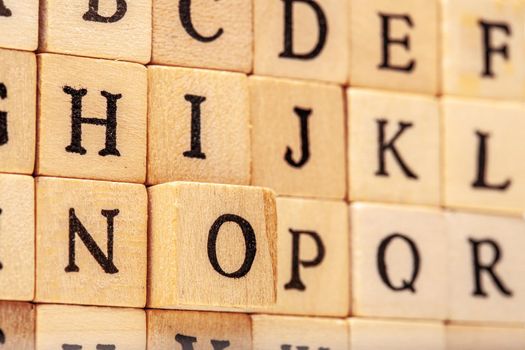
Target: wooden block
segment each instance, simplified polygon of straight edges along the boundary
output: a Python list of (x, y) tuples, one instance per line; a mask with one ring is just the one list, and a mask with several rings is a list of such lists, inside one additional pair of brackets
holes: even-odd
[[(42, 0), (39, 52), (49, 52), (91, 57), (95, 57), (144, 63), (148, 63), (151, 57), (152, 15), (152, 0), (112, 0), (102, 1), (96, 0), (72, 2), (68, 0)], [(130, 76), (129, 82), (134, 81)]]
[[(0, 85), (0, 160), (0, 172), (32, 174), (35, 161), (36, 117), (36, 80), (37, 72), (35, 55), (31, 53), (0, 49)], [(0, 28), (2, 22), (0, 16)]]
[(58, 176), (144, 183), (146, 171), (147, 127), (147, 70), (142, 66), (137, 64), (44, 54), (39, 56), (39, 116), (37, 173), (41, 175)]
[(497, 211), (520, 215), (525, 209), (525, 167), (522, 162), (518, 161), (525, 146), (525, 141), (521, 131), (525, 128), (524, 109), (524, 104), (447, 98), (443, 103), (444, 133), (444, 179), (445, 195), (444, 202), (447, 207)]
[(326, 349), (349, 350), (348, 343), (348, 327), (344, 320), (333, 319), (280, 316), (252, 315), (253, 335), (253, 350), (270, 350), (279, 349), (283, 350), (302, 349)]
[(17, 300), (30, 301), (34, 298), (35, 240), (35, 227), (34, 180), (31, 176), (0, 174), (0, 299), (7, 300)]
[(351, 201), (375, 201), (406, 204), (436, 205), (440, 205), (440, 125), (439, 106), (436, 99), (419, 95), (388, 93), (357, 89), (350, 89), (348, 93), (349, 115), (349, 177), (350, 197)]
[(430, 319), (445, 319), (447, 300), (446, 290), (447, 278), (447, 269), (445, 264), (447, 253), (447, 240), (444, 218), (440, 211), (421, 208), (357, 203), (351, 206), (351, 225), (353, 254), (352, 271), (353, 314), (357, 316)]
[(144, 185), (51, 178), (38, 178), (36, 189), (37, 213), (36, 262), (36, 301), (41, 302), (117, 306), (144, 307), (146, 298), (147, 230), (147, 194)]
[[(35, 51), (38, 46), (39, 14), (39, 0), (4, 0), (0, 2), (0, 33), (2, 33), (0, 40), (0, 47), (31, 51)], [(3, 57), (0, 61), (4, 62)]]
[(227, 183), (248, 185), (250, 180), (250, 129), (248, 79), (244, 74), (211, 71), (192, 69), (149, 66), (149, 106), (148, 123), (149, 133), (148, 156), (148, 183), (153, 184), (181, 180), (190, 181)]
[(363, 1), (359, 0), (351, 0), (350, 32), (351, 38), (350, 80), (352, 86), (370, 87), (431, 94), (437, 94), (439, 85), (439, 32), (440, 28), (438, 0), (421, 1), (417, 0), (402, 0), (398, 1), (380, 0)]
[(38, 305), (36, 319), (37, 336), (36, 341), (36, 350), (43, 350), (53, 349), (74, 350), (87, 349), (108, 350), (117, 349), (142, 350), (146, 348), (146, 319), (144, 310), (115, 308), (92, 307), (64, 305)]
[(252, 184), (269, 187), (275, 190), (278, 194), (307, 197), (341, 199), (345, 197), (346, 188), (345, 173), (346, 154), (345, 150), (344, 111), (343, 94), (341, 88), (336, 86), (259, 77), (251, 77), (250, 82), (252, 126)]
[(525, 2), (521, 0), (502, 1), (498, 0), (441, 0), (442, 4), (443, 78), (443, 92), (446, 94), (490, 98), (513, 99), (523, 99), (525, 95), (525, 42)]
[(429, 350), (446, 350), (445, 337), (445, 328), (443, 324), (435, 322), (416, 322), (394, 321), (367, 319), (352, 318), (350, 321), (350, 348), (353, 350), (418, 350), (422, 349)]
[(205, 1), (187, 1), (153, 0), (153, 35), (152, 58), (153, 63), (191, 67), (208, 68), (238, 71), (248, 73), (252, 70), (252, 58), (253, 36), (252, 22), (253, 18), (251, 1), (237, 0), (223, 2)]
[(195, 349), (200, 350), (211, 349), (246, 350), (251, 349), (252, 344), (251, 327), (251, 319), (249, 315), (243, 314), (182, 311), (147, 310), (148, 340), (148, 349)]
[(525, 319), (525, 282), (522, 277), (525, 272), (525, 259), (521, 248), (525, 241), (525, 222), (521, 219), (458, 213), (451, 213), (446, 216), (449, 245), (447, 262), (449, 267), (447, 289), (449, 297), (448, 303), (449, 313), (448, 319), (455, 321), (470, 321), (512, 323), (523, 323)]
[(348, 0), (281, 1), (254, 0), (254, 70), (255, 74), (343, 83), (347, 82), (348, 72), (349, 50), (348, 25), (349, 17)]
[(0, 301), (0, 349), (5, 350), (35, 350), (35, 306), (29, 303)]
[(204, 184), (182, 182), (159, 185), (149, 188), (150, 211), (149, 222), (149, 282), (148, 305), (153, 308), (224, 309), (243, 309), (275, 303), (276, 283), (276, 249), (277, 233), (275, 200), (272, 192), (263, 188)]
[(479, 326), (455, 325), (447, 325), (446, 332), (447, 350), (491, 350), (496, 349), (517, 350), (521, 350), (525, 348), (525, 330), (522, 328), (506, 328), (483, 326)]

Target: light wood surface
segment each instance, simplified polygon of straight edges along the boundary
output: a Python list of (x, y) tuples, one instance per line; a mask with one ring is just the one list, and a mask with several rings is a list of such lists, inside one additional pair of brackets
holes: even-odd
[[(0, 16), (0, 33), (2, 33), (0, 40), (0, 47), (31, 51), (37, 50), (38, 44), (39, 20), (39, 0), (4, 0), (3, 4), (8, 11), (7, 11)], [(9, 16), (5, 15), (9, 12)]]
[(525, 348), (525, 330), (522, 328), (503, 328), (499, 327), (466, 325), (453, 324), (446, 327), (446, 334), (447, 350), (491, 350), (495, 349), (518, 350)]

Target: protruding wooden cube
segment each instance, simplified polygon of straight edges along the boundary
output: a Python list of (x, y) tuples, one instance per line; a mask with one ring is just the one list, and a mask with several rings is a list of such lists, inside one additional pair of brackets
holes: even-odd
[[(2, 0), (0, 3), (0, 33), (2, 33), (0, 40), (0, 47), (22, 50), (33, 51), (37, 49), (38, 45), (39, 17), (39, 0)], [(0, 61), (4, 62), (2, 57)]]
[(260, 77), (250, 77), (252, 128), (252, 184), (271, 188), (281, 195), (287, 195), (320, 198), (341, 199), (345, 197), (346, 190), (345, 171), (346, 158), (345, 145), (345, 121), (343, 91), (337, 86)]
[[(148, 63), (151, 57), (152, 15), (152, 0), (91, 0), (87, 1), (53, 0), (43, 0), (42, 3), (39, 51), (44, 52), (49, 52), (91, 57), (95, 57), (144, 63)], [(123, 72), (123, 77), (128, 77), (130, 82), (134, 80)]]
[(252, 1), (241, 0), (217, 1), (187, 1), (153, 0), (153, 34), (152, 63), (201, 68), (207, 68), (245, 72), (250, 72), (252, 68), (253, 27)]
[(447, 349), (445, 341), (445, 326), (441, 323), (415, 321), (410, 322), (352, 318), (350, 321), (350, 349), (355, 350), (443, 350)]
[(447, 283), (457, 283), (452, 280), (447, 280), (447, 239), (444, 216), (440, 211), (415, 207), (406, 207), (358, 203), (351, 206), (351, 231), (353, 252), (352, 273), (353, 314), (357, 316), (399, 318), (431, 319), (442, 320), (446, 318), (447, 294)]
[[(37, 74), (35, 54), (31, 53), (0, 49), (0, 106), (0, 172), (33, 174), (35, 159), (36, 119), (36, 92), (37, 86), (36, 82)], [(0, 15), (0, 29), (2, 20)]]
[(149, 189), (150, 210), (149, 247), (149, 282), (148, 305), (153, 308), (224, 309), (246, 309), (250, 307), (269, 305), (275, 303), (276, 285), (276, 260), (277, 222), (274, 193), (263, 188), (191, 183), (180, 182), (154, 186)]
[(31, 176), (0, 174), (0, 300), (17, 300), (30, 301), (34, 298), (35, 242), (35, 225), (34, 180)]
[(39, 57), (39, 117), (37, 174), (42, 175), (106, 180), (144, 183), (146, 175), (147, 127), (147, 70), (141, 65), (130, 63), (43, 54)]
[(52, 178), (38, 178), (36, 187), (37, 221), (36, 252), (37, 256), (36, 269), (36, 301), (50, 303), (64, 303), (115, 306), (144, 307), (146, 300), (147, 244), (147, 194), (144, 185)]
[(491, 98), (514, 99), (521, 99), (525, 98), (525, 37), (525, 2), (521, 0), (442, 0), (442, 56), (443, 92), (448, 95), (454, 95)]
[(147, 310), (148, 340), (148, 349), (209, 349), (248, 350), (252, 348), (252, 336), (251, 319), (249, 315), (244, 314), (224, 313), (181, 311), (153, 310)]
[(349, 49), (348, 27), (349, 17), (348, 0), (282, 1), (254, 0), (254, 70), (255, 74), (343, 83), (347, 82)]
[(525, 163), (519, 160), (525, 156), (525, 139), (522, 132), (525, 128), (525, 107), (522, 103), (499, 102), (446, 98), (443, 103), (444, 129), (444, 203), (447, 207), (488, 210), (521, 215), (525, 209)]
[(350, 80), (352, 86), (389, 89), (421, 93), (434, 94), (438, 93), (440, 60), (439, 51), (439, 44), (440, 22), (438, 0), (394, 0), (351, 0), (350, 33), (351, 37)]
[(253, 331), (253, 350), (269, 350), (280, 349), (284, 350), (301, 349), (326, 349), (349, 350), (348, 343), (348, 329), (347, 324), (344, 320), (321, 318), (315, 318), (280, 316), (256, 315), (252, 317)]
[(29, 303), (0, 301), (0, 349), (5, 350), (35, 350), (35, 309), (34, 305)]
[(148, 184), (155, 184), (179, 180), (190, 181), (227, 183), (248, 185), (250, 180), (250, 121), (248, 79), (244, 74), (181, 68), (149, 66), (149, 105), (148, 124), (149, 132), (148, 155)]
[(36, 350), (43, 350), (53, 349), (74, 350), (87, 349), (108, 350), (120, 349), (133, 350), (144, 350), (146, 346), (146, 318), (144, 310), (116, 308), (110, 308), (63, 305), (37, 305), (36, 326), (37, 331), (36, 342)]
[(485, 326), (474, 326), (454, 324), (446, 326), (446, 334), (447, 350), (492, 350), (496, 349), (515, 350), (521, 350), (525, 348), (525, 331), (522, 327), (508, 328)]
[(521, 248), (525, 243), (525, 221), (519, 219), (481, 215), (457, 213), (449, 213), (447, 217), (447, 229), (449, 245), (447, 262), (449, 269), (447, 286), (449, 319), (455, 321), (496, 322), (505, 323), (523, 323), (525, 319), (525, 282), (522, 277), (525, 273), (525, 257)]

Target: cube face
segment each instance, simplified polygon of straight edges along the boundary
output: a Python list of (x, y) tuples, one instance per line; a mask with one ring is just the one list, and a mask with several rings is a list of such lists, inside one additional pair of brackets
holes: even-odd
[(442, 0), (443, 6), (442, 24), (443, 40), (443, 90), (445, 94), (488, 98), (521, 99), (525, 98), (525, 67), (521, 64), (525, 59), (525, 4), (522, 0), (514, 0), (503, 2), (496, 0)]
[(263, 188), (189, 183), (172, 183), (149, 188), (150, 209), (149, 274), (149, 306), (154, 308), (219, 309), (245, 309), (249, 307), (269, 305), (275, 303), (276, 284), (276, 243), (277, 237), (275, 200), (272, 192)]
[(190, 67), (207, 68), (245, 72), (250, 72), (252, 67), (252, 48), (253, 44), (252, 13), (252, 1), (236, 0), (226, 2), (194, 1), (188, 1), (184, 2), (167, 0), (153, 0), (153, 35), (152, 58), (153, 63)]
[(4, 0), (0, 6), (0, 31), (3, 35), (0, 39), (0, 47), (22, 50), (33, 51), (37, 49), (38, 45), (39, 15), (39, 0)]
[(523, 117), (524, 105), (516, 103), (488, 102), (448, 98), (443, 101), (444, 130), (444, 179), (445, 195), (444, 202), (447, 207), (487, 210), (502, 212), (520, 215), (525, 207), (523, 200), (525, 193), (525, 166), (509, 155), (518, 155), (525, 146), (521, 131), (525, 126), (525, 121)]
[(436, 94), (438, 90), (440, 57), (438, 52), (439, 44), (439, 8), (437, 0), (424, 1), (412, 0), (403, 0), (394, 2), (387, 0), (375, 0), (369, 1), (351, 0), (350, 32), (351, 38), (351, 65), (350, 80), (352, 86), (388, 89), (421, 93)]
[(36, 301), (41, 302), (117, 306), (144, 307), (146, 299), (147, 229), (147, 194), (144, 186), (140, 185), (52, 178), (37, 178), (37, 226)]
[(446, 328), (446, 333), (447, 349), (454, 350), (484, 350), (501, 349), (518, 350), (525, 348), (525, 333), (522, 328), (502, 328), (485, 326), (483, 327), (478, 326), (456, 325), (448, 325)]
[(445, 221), (443, 215), (437, 210), (410, 207), (364, 204), (358, 203), (351, 206), (352, 257), (353, 314), (357, 316), (443, 320), (446, 316), (447, 296), (446, 292), (447, 280), (447, 268), (445, 264), (447, 253), (447, 236), (445, 232)]
[(349, 175), (350, 201), (375, 201), (406, 204), (440, 205), (440, 129), (439, 106), (436, 99), (417, 95), (388, 93), (357, 89), (348, 89), (349, 117)]
[(146, 63), (150, 62), (152, 27), (151, 29), (152, 0), (120, 0), (102, 1), (96, 0), (72, 2), (68, 0), (44, 0), (42, 4), (41, 21), (41, 31), (39, 47), (40, 51), (82, 56), (103, 58)]
[(255, 0), (254, 5), (254, 74), (342, 83), (346, 83), (347, 78), (349, 50), (348, 29), (349, 12), (347, 0), (321, 0), (304, 2)]
[(346, 193), (345, 168), (346, 157), (345, 143), (343, 93), (340, 87), (320, 84), (297, 82), (270, 78), (254, 77), (250, 80), (252, 126), (252, 184), (272, 188), (280, 195), (335, 199), (343, 199)]
[(147, 310), (148, 326), (148, 348), (155, 349), (171, 349), (179, 347), (183, 348), (190, 347), (191, 349), (202, 350), (209, 349), (210, 347), (219, 348), (227, 348), (233, 350), (242, 350), (251, 349), (252, 345), (251, 326), (251, 320), (250, 316), (245, 314), (179, 311), (155, 310)]
[(239, 184), (248, 185), (250, 180), (250, 132), (248, 78), (242, 74), (190, 69), (152, 66), (148, 68), (150, 87), (149, 109), (148, 184), (156, 184), (173, 181), (191, 181)]
[(15, 302), (10, 302), (0, 301), (0, 335), (2, 335), (0, 345), (3, 350), (31, 350), (35, 349), (35, 306), (29, 303)]
[(448, 264), (449, 268), (447, 290), (449, 297), (448, 304), (449, 312), (448, 319), (455, 321), (496, 322), (505, 323), (523, 323), (525, 312), (525, 283), (521, 277), (524, 272), (525, 261), (520, 249), (525, 242), (525, 223), (519, 219), (470, 214), (450, 213), (447, 217), (447, 225), (449, 244)]
[(30, 301), (34, 298), (35, 240), (35, 225), (34, 184), (33, 178), (29, 176), (0, 174), (0, 299), (7, 300), (17, 300)]
[(142, 350), (146, 348), (146, 318), (144, 310), (94, 307), (63, 305), (37, 305), (36, 325), (37, 331), (36, 349), (42, 350), (49, 349), (119, 349)]
[[(32, 174), (35, 161), (36, 117), (36, 79), (37, 75), (35, 54), (31, 53), (0, 49), (0, 60), (2, 64), (0, 68), (0, 157), (2, 161), (0, 165), (0, 172)], [(0, 29), (2, 20), (0, 16)]]
[(144, 183), (146, 170), (147, 128), (147, 70), (142, 66), (137, 64), (43, 54), (39, 56), (39, 117), (37, 174), (42, 175), (57, 176)]

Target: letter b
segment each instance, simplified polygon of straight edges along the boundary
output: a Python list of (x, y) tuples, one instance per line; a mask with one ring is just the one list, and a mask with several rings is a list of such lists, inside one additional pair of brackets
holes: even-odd
[(125, 15), (127, 11), (127, 4), (125, 0), (116, 0), (116, 10), (113, 15), (108, 17), (100, 15), (98, 11), (99, 9), (99, 0), (89, 0), (89, 9), (83, 16), (84, 21), (90, 21), (104, 23), (113, 23), (118, 21), (122, 19)]

